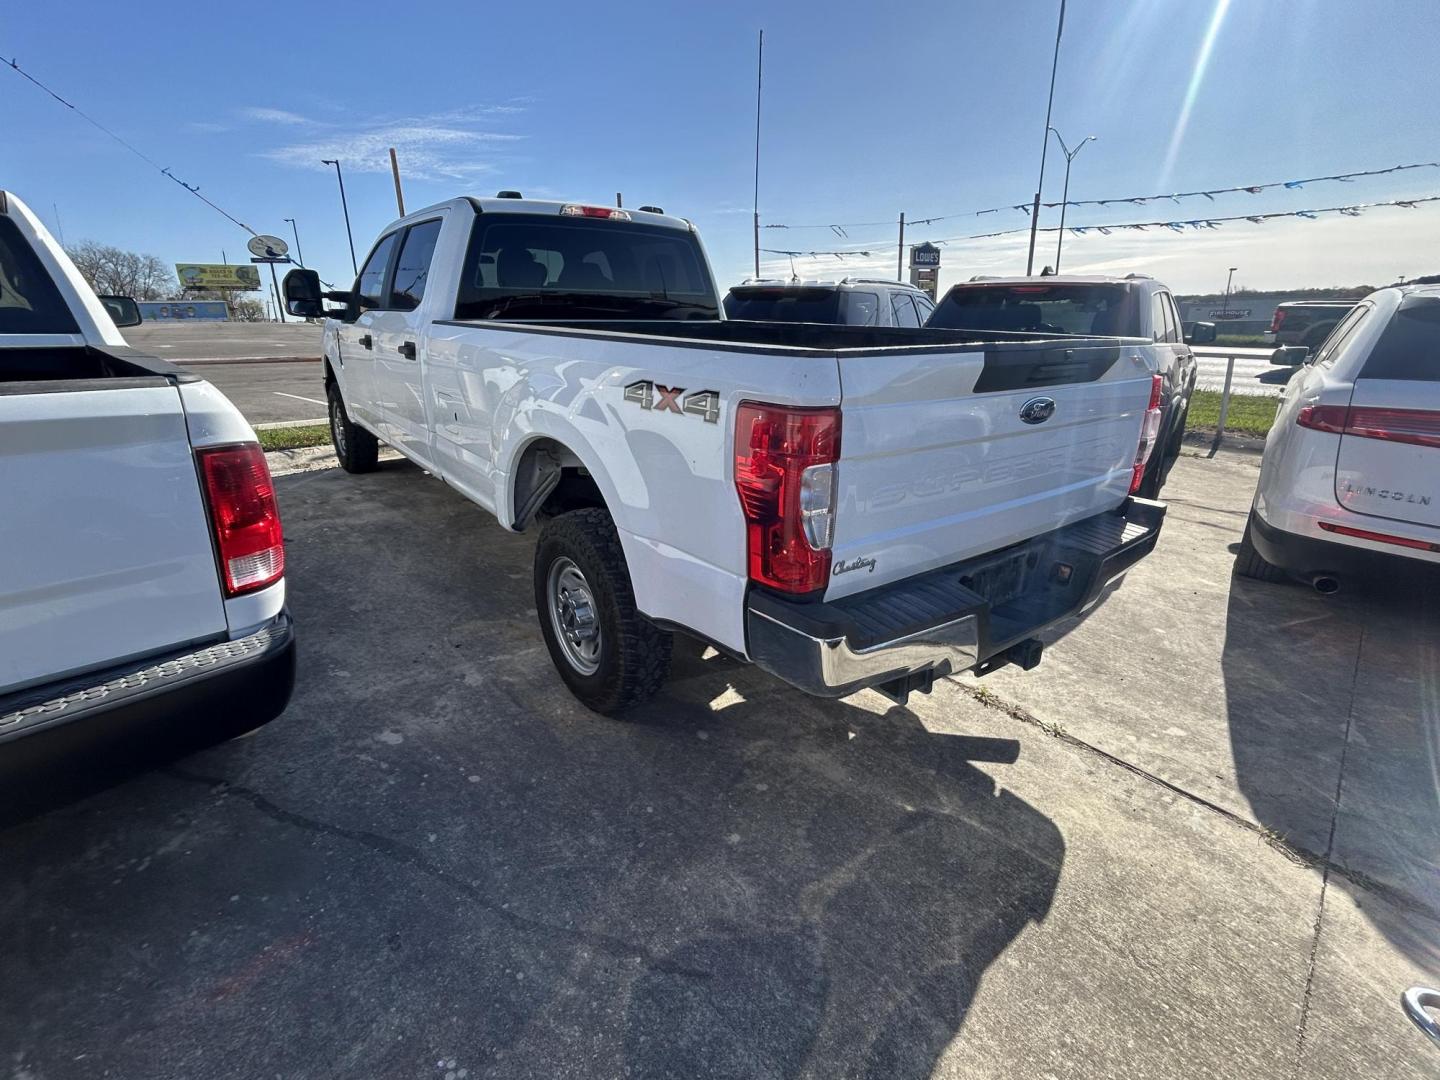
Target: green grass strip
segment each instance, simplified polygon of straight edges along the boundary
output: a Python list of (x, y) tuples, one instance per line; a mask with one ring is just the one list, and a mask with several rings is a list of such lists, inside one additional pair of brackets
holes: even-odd
[(258, 431), (257, 435), (263, 450), (274, 451), (326, 445), (330, 444), (330, 432), (327, 425), (302, 426), (275, 428)]

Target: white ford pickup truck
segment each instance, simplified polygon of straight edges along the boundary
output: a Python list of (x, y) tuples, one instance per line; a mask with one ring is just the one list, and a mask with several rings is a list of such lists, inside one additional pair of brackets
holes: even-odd
[(1095, 602), (1104, 587), (1155, 546), (1165, 506), (1132, 496), (1156, 438), (1160, 380), (1148, 351), (1129, 339), (725, 320), (700, 238), (689, 222), (659, 211), (533, 201), (508, 192), (492, 199), (459, 198), (412, 213), (385, 229), (349, 291), (323, 293), (313, 271), (293, 269), (286, 279), (287, 306), (295, 315), (326, 316), (323, 351), (333, 440), (344, 469), (372, 470), (383, 441), (488, 510), (509, 530), (541, 521), (533, 574), (539, 625), (561, 679), (591, 709), (613, 714), (655, 693), (667, 674), (673, 631), (683, 631), (815, 695), (839, 696), (873, 686), (899, 700), (948, 673), (1039, 662), (1039, 631)]
[(120, 756), (139, 743), (196, 746), (254, 729), (284, 709), (293, 685), (294, 639), (285, 603), (284, 552), (276, 503), (263, 453), (243, 416), (209, 383), (126, 346), (108, 309), (140, 321), (133, 301), (97, 297), (47, 230), (17, 197), (0, 190), (0, 769), (0, 800), (12, 793), (11, 780), (35, 779), (32, 765), (62, 763), (75, 747)]

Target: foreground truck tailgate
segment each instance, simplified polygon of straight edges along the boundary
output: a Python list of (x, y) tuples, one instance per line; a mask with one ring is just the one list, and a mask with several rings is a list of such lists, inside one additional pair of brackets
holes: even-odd
[(93, 382), (72, 390), (22, 382), (0, 387), (0, 693), (222, 635), (228, 628), (205, 509), (177, 387), (158, 379), (103, 388)]

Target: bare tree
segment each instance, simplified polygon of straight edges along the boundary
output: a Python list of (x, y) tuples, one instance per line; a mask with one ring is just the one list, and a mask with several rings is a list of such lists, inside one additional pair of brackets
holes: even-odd
[(130, 296), (138, 300), (161, 300), (172, 296), (176, 289), (176, 280), (170, 268), (155, 256), (128, 251), (86, 239), (67, 248), (67, 253), (90, 285), (99, 294)]

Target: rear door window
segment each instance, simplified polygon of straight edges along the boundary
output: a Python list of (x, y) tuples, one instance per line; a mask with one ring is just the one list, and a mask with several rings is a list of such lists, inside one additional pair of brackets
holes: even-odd
[(1360, 305), (1355, 308), (1335, 327), (1322, 344), (1313, 361), (1316, 365), (1325, 366), (1333, 364), (1345, 342), (1350, 338), (1354, 331), (1369, 313), (1371, 309), (1369, 305)]
[(79, 329), (61, 294), (35, 253), (21, 235), (17, 224), (8, 217), (0, 217), (0, 333), (29, 334), (63, 334), (78, 333)]
[(400, 250), (393, 276), (390, 307), (397, 310), (410, 311), (418, 308), (424, 294), (429, 269), (442, 224), (440, 218), (410, 226)]
[(1404, 300), (1381, 334), (1365, 362), (1360, 378), (1440, 382), (1440, 296), (1408, 297)]
[(914, 305), (909, 295), (902, 293), (892, 293), (890, 300), (896, 326), (905, 327), (917, 327), (921, 324)]
[(919, 317), (922, 325), (925, 325), (930, 316), (933, 312), (935, 306), (928, 296), (923, 296), (917, 295), (912, 298), (916, 306)]
[(872, 292), (852, 291), (843, 294), (844, 312), (843, 322), (850, 325), (864, 325), (869, 326), (878, 325), (879, 301), (878, 295)]
[(384, 287), (390, 260), (399, 235), (398, 231), (386, 235), (378, 242), (358, 276), (355, 291), (356, 306), (361, 311), (383, 307)]
[(1170, 335), (1169, 340), (1176, 343), (1183, 343), (1184, 337), (1182, 323), (1172, 295), (1168, 293), (1163, 293)]

